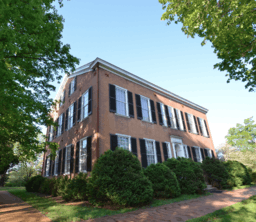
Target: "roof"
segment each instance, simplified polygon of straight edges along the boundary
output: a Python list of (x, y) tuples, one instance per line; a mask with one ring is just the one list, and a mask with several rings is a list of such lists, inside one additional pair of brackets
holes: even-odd
[(97, 57), (96, 59), (91, 62), (79, 67), (69, 76), (65, 75), (63, 79), (60, 87), (54, 99), (58, 99), (68, 79), (85, 73), (94, 70), (94, 69), (97, 65), (101, 68), (111, 72), (115, 74), (131, 81), (144, 87), (148, 88), (153, 91), (173, 101), (175, 101), (184, 105), (191, 108), (201, 112), (205, 114), (209, 111), (205, 108), (188, 100), (177, 95), (152, 83), (140, 77), (133, 74), (114, 65), (108, 62)]

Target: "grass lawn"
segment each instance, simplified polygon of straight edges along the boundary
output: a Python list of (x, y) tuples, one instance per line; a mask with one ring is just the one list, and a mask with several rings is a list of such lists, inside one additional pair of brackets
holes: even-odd
[[(12, 194), (18, 197), (40, 211), (52, 220), (58, 222), (65, 222), (78, 221), (82, 219), (85, 220), (91, 218), (102, 217), (107, 215), (111, 215), (123, 213), (135, 210), (139, 208), (126, 208), (118, 210), (112, 210), (101, 208), (94, 207), (80, 206), (65, 205), (60, 203), (56, 203), (55, 201), (50, 198), (46, 198), (40, 197), (32, 193), (26, 192), (25, 188), (12, 188), (14, 187), (8, 188), (4, 187), (0, 189), (1, 190), (6, 190)], [(146, 206), (142, 208), (150, 207), (154, 207), (176, 202), (192, 199), (200, 197), (205, 195), (183, 195), (177, 198), (164, 200), (153, 200), (151, 204)], [(210, 195), (208, 192), (206, 195)]]
[(254, 186), (256, 186), (256, 185), (253, 181), (251, 184), (252, 185), (244, 185), (236, 187), (232, 187), (231, 189), (225, 189), (229, 191), (233, 190), (242, 189)]
[(235, 221), (240, 222), (251, 222), (251, 221), (255, 222), (256, 220), (256, 195), (254, 196), (253, 196), (248, 199), (230, 206), (206, 215), (202, 217), (189, 220), (187, 221), (192, 222), (208, 222), (212, 221), (217, 222), (231, 222)]

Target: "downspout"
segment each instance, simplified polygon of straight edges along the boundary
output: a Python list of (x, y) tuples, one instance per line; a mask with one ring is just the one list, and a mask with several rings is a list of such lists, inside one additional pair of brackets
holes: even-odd
[(96, 130), (97, 135), (97, 139), (96, 152), (96, 157), (98, 160), (99, 156), (99, 63), (97, 66), (97, 132)]

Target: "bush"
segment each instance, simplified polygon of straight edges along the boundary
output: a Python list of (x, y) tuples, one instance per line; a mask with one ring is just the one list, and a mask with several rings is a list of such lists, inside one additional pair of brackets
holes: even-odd
[(241, 163), (237, 161), (232, 161), (228, 160), (230, 161), (224, 162), (224, 164), (229, 174), (229, 177), (231, 181), (232, 185), (232, 186), (236, 186), (247, 185), (251, 184), (251, 178), (248, 170), (246, 166)]
[(55, 196), (57, 195), (55, 189), (55, 185), (57, 180), (55, 178), (49, 179), (50, 178), (45, 178), (45, 179), (41, 185), (39, 189), (40, 194), (41, 193), (50, 195)]
[(67, 175), (63, 177), (58, 177), (57, 182), (56, 180), (56, 185), (54, 187), (56, 190), (57, 195), (62, 197), (64, 199), (68, 198), (69, 194), (68, 193), (68, 186), (71, 180), (72, 179), (69, 179)]
[(202, 168), (206, 176), (206, 181), (207, 179), (208, 183), (215, 187), (216, 187), (219, 189), (224, 189), (231, 188), (232, 186), (232, 182), (230, 178), (229, 174), (223, 162), (218, 159), (217, 159), (206, 157), (202, 164)]
[(144, 173), (149, 179), (152, 183), (153, 188), (155, 197), (172, 198), (179, 196), (181, 193), (177, 178), (176, 177), (175, 173), (172, 172), (166, 165), (159, 163), (155, 164), (152, 164), (145, 169)]
[(39, 175), (32, 177), (27, 181), (25, 185), (26, 191), (31, 192), (39, 192), (39, 189), (41, 185), (44, 181), (46, 178), (43, 177)]
[(88, 199), (92, 204), (99, 205), (103, 205), (109, 203), (116, 204), (120, 206), (136, 206), (146, 204), (150, 202), (153, 197), (153, 193), (152, 184), (149, 180), (143, 173), (140, 162), (137, 157), (130, 152), (126, 150), (117, 148), (115, 151), (108, 150), (102, 155), (99, 158), (95, 164), (92, 172), (92, 176), (89, 180), (87, 185), (88, 189)]
[(87, 200), (87, 174), (81, 173), (79, 173), (74, 179), (70, 180), (67, 186), (67, 189), (65, 193), (62, 197), (67, 201), (72, 200)]
[(252, 182), (256, 182), (256, 172), (252, 172), (251, 178), (252, 176)]
[(206, 186), (204, 178), (202, 169), (201, 168), (201, 164), (193, 161), (191, 159), (183, 158), (178, 157), (177, 159), (173, 158), (169, 159), (163, 163), (165, 165), (172, 171), (175, 173), (180, 186), (181, 192), (183, 194), (193, 194), (197, 193), (199, 194), (203, 193)]

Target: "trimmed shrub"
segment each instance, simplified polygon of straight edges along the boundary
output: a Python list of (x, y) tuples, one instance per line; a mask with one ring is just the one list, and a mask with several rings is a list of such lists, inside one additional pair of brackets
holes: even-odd
[(231, 188), (233, 183), (232, 182), (228, 172), (223, 162), (218, 159), (217, 159), (206, 157), (201, 166), (205, 174), (207, 182), (215, 187), (216, 187), (219, 189), (226, 189)]
[(104, 205), (108, 203), (115, 204), (121, 206), (136, 206), (146, 204), (150, 202), (153, 197), (153, 193), (152, 184), (149, 180), (143, 173), (142, 168), (140, 162), (137, 157), (130, 152), (123, 149), (118, 148), (114, 151), (109, 150), (99, 157), (92, 171), (92, 176), (90, 177), (87, 185), (88, 189), (88, 198), (89, 202), (95, 205)]
[(182, 193), (181, 192), (178, 181), (175, 174), (165, 165), (161, 163), (156, 163), (158, 164), (152, 164), (145, 169), (144, 173), (149, 179), (152, 183), (153, 188), (155, 197), (168, 198), (173, 198), (178, 196)]
[(72, 179), (69, 179), (67, 175), (63, 177), (58, 177), (57, 182), (56, 180), (56, 184), (53, 188), (57, 190), (57, 196), (61, 196), (62, 198), (66, 200), (67, 197), (67, 200), (69, 195), (68, 192), (68, 186), (71, 180)]
[(25, 185), (26, 191), (31, 192), (39, 192), (40, 187), (42, 183), (43, 183), (46, 178), (42, 177), (41, 175), (37, 175), (37, 176), (32, 177), (27, 181)]
[(251, 175), (252, 179), (252, 182), (256, 182), (256, 172), (252, 172), (252, 177)]
[(181, 192), (183, 194), (195, 194), (195, 193), (199, 194), (203, 193), (206, 186), (203, 174), (203, 170), (201, 168), (201, 164), (193, 161), (191, 159), (183, 158), (178, 157), (177, 159), (173, 158), (169, 159), (163, 163), (165, 165), (172, 171), (175, 173), (180, 186)]
[(243, 164), (237, 161), (229, 161), (231, 160), (224, 162), (224, 164), (229, 174), (230, 179), (232, 183), (232, 186), (236, 186), (247, 185), (251, 184), (251, 178), (248, 170), (246, 166)]
[(53, 196), (57, 196), (57, 194), (55, 188), (54, 190), (55, 186), (57, 180), (54, 178), (48, 179), (50, 178), (45, 178), (45, 179), (41, 185), (39, 189), (39, 192), (45, 194), (51, 195)]

